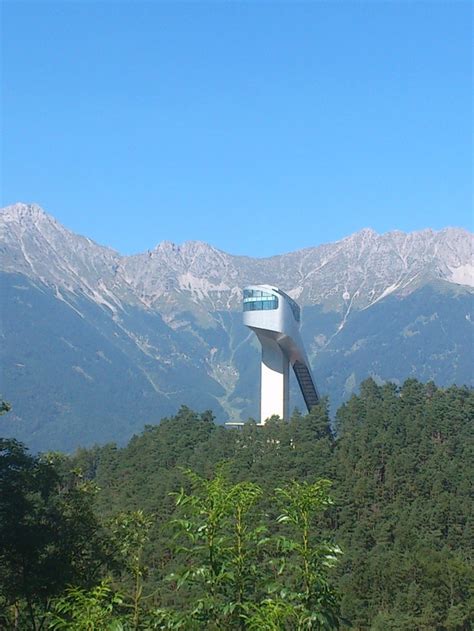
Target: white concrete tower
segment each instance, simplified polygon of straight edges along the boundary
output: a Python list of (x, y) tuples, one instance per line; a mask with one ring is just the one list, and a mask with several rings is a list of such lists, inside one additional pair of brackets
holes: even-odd
[(243, 293), (243, 323), (255, 332), (261, 344), (262, 350), (261, 373), (261, 424), (274, 414), (286, 419), (289, 415), (289, 366), (292, 365), (304, 398), (308, 410), (318, 402), (319, 398), (299, 332), (300, 308), (289, 296), (279, 289), (266, 285), (248, 286)]

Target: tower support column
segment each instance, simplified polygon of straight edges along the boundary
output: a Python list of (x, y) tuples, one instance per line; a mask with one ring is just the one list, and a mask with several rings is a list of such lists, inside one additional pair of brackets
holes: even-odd
[(262, 348), (261, 375), (261, 422), (264, 423), (267, 419), (273, 415), (277, 415), (284, 419), (288, 419), (289, 415), (289, 393), (288, 389), (289, 375), (289, 361), (279, 345), (275, 340), (262, 335), (258, 335)]

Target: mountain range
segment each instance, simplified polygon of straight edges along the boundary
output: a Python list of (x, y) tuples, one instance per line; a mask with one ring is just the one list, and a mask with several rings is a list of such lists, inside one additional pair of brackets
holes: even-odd
[[(19, 203), (0, 210), (1, 346), (1, 393), (14, 407), (1, 421), (1, 434), (17, 436), (35, 450), (70, 449), (96, 442), (124, 441), (145, 426), (175, 412), (182, 403), (197, 410), (212, 409), (219, 422), (258, 416), (259, 349), (256, 340), (241, 323), (241, 289), (248, 284), (268, 283), (282, 288), (303, 307), (302, 333), (320, 392), (328, 396), (332, 411), (356, 390), (360, 382), (370, 375), (378, 381), (392, 380), (398, 383), (409, 377), (443, 384), (474, 385), (473, 354), (474, 234), (457, 227), (408, 233), (395, 231), (380, 235), (367, 228), (336, 242), (267, 258), (233, 256), (202, 242), (162, 243), (142, 254), (126, 256), (70, 231), (36, 205)], [(294, 382), (291, 391), (292, 404), (304, 409)]]

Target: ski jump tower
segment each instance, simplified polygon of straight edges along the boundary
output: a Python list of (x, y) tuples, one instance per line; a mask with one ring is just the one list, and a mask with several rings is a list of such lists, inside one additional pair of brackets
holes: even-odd
[(262, 348), (261, 371), (261, 421), (262, 425), (271, 415), (277, 415), (284, 419), (289, 419), (289, 397), (288, 384), (290, 363), (294, 371), (308, 410), (318, 402), (319, 397), (299, 332), (300, 324), (300, 308), (289, 296), (279, 289), (265, 284), (246, 287), (243, 292), (243, 322), (257, 335)]

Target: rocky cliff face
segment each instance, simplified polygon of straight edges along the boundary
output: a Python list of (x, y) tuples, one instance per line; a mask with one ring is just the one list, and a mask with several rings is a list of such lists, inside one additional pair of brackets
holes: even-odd
[[(63, 367), (63, 382), (70, 373), (86, 392), (111, 378), (127, 387), (126, 371), (137, 372), (137, 383), (136, 414), (140, 415), (140, 388), (151, 391), (145, 418), (114, 433), (113, 426), (107, 437), (126, 438), (130, 428), (173, 410), (180, 402), (213, 407), (221, 419), (256, 414), (257, 349), (240, 322), (241, 288), (248, 284), (267, 283), (283, 288), (304, 307), (303, 331), (321, 390), (338, 403), (368, 374), (399, 380), (410, 375), (436, 378), (444, 383), (461, 379), (472, 383), (472, 372), (463, 368), (470, 344), (454, 342), (454, 336), (472, 336), (472, 289), (474, 285), (473, 234), (457, 228), (409, 233), (395, 232), (380, 235), (367, 228), (338, 242), (263, 259), (233, 256), (200, 241), (177, 245), (165, 241), (146, 253), (128, 257), (69, 231), (36, 205), (18, 204), (0, 210), (0, 266), (11, 300), (4, 307), (3, 394), (15, 399), (19, 382), (34, 400), (37, 377), (14, 374), (13, 365), (29, 361), (21, 338), (12, 346), (14, 320), (32, 344), (41, 338)], [(119, 352), (125, 373), (110, 368), (95, 376), (86, 370), (92, 337), (96, 353), (104, 353), (105, 342)], [(82, 331), (78, 343), (83, 355), (80, 361), (65, 357), (59, 339), (71, 340), (61, 328), (64, 315), (74, 318), (70, 326)], [(55, 331), (46, 331), (38, 320), (39, 298), (48, 300), (43, 309), (59, 313)], [(439, 367), (427, 351), (439, 334), (446, 341), (437, 354), (444, 359)], [(33, 404), (26, 410), (24, 402), (17, 402), (15, 415), (27, 427), (26, 414), (37, 414)], [(387, 335), (383, 357), (376, 339), (390, 321), (399, 323)], [(52, 398), (64, 406), (73, 384), (68, 385)], [(425, 305), (416, 301), (421, 292), (425, 292)], [(402, 345), (405, 359), (396, 360)], [(75, 409), (68, 413), (81, 423)], [(40, 419), (40, 435), (47, 422)], [(66, 411), (57, 422), (66, 422)], [(414, 321), (402, 317), (409, 312)], [(46, 388), (52, 389), (52, 375)], [(60, 302), (64, 312), (56, 312)]]

